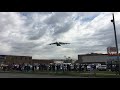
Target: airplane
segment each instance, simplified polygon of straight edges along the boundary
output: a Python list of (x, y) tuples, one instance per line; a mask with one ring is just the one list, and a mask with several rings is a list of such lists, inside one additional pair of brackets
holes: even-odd
[(69, 44), (71, 43), (67, 43), (59, 42), (54, 42), (56, 43), (52, 43), (48, 44), (51, 45), (56, 44), (57, 46), (61, 46), (61, 44)]

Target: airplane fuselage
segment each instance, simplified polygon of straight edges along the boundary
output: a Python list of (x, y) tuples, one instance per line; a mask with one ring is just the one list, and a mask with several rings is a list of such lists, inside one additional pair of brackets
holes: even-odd
[(58, 43), (55, 45), (60, 46), (62, 46)]

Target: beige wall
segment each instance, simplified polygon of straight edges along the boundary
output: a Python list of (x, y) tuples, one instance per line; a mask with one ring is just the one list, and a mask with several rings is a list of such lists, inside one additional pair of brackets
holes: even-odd
[(14, 63), (18, 64), (27, 63), (32, 63), (32, 57), (28, 56), (9, 56), (9, 55), (5, 57), (7, 58), (3, 61), (7, 64), (11, 64)]
[(106, 55), (102, 55), (98, 56), (82, 56), (83, 63), (84, 62), (107, 62), (108, 58), (108, 56)]

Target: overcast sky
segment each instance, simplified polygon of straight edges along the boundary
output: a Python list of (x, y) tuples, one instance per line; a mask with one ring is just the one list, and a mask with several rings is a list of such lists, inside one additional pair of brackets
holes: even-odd
[[(0, 12), (0, 54), (21, 55), (28, 55), (34, 57), (32, 58), (41, 59), (54, 59), (59, 58), (63, 59), (64, 57), (65, 56), (70, 57), (74, 59), (78, 59), (78, 54), (84, 54), (93, 52), (96, 53), (107, 53), (106, 48), (109, 46), (115, 46), (114, 36), (113, 23), (111, 23), (112, 16), (112, 12)], [(115, 15), (116, 31), (117, 29), (118, 45), (120, 51), (120, 13), (118, 12), (114, 12)], [(61, 42), (65, 42), (72, 43), (67, 45), (63, 45), (60, 47), (53, 45), (49, 45), (47, 44), (55, 42), (57, 41)]]

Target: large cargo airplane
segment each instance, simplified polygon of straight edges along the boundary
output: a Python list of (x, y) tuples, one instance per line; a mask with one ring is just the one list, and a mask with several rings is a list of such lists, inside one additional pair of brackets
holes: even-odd
[(63, 44), (69, 44), (71, 43), (67, 43), (59, 42), (54, 42), (56, 43), (50, 43), (49, 45), (57, 44), (55, 45), (60, 46)]

